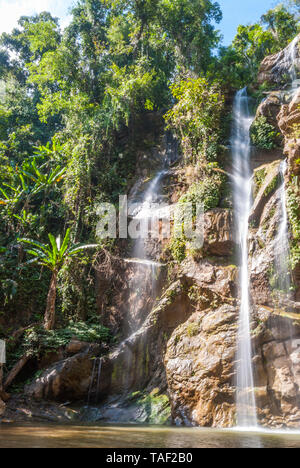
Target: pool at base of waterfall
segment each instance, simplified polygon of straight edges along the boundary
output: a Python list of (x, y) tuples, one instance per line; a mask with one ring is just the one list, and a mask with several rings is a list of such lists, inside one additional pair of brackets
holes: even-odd
[(154, 426), (88, 425), (60, 425), (28, 424), (24, 425), (2, 424), (0, 428), (0, 448), (163, 448), (275, 448), (300, 448), (300, 432), (268, 431), (254, 429), (252, 431), (233, 429), (225, 430), (217, 429), (162, 427)]

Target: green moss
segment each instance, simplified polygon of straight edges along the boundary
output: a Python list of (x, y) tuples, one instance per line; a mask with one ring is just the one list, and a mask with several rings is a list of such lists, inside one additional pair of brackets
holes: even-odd
[[(223, 180), (219, 175), (214, 175), (211, 177), (207, 177), (202, 181), (196, 183), (191, 186), (187, 193), (182, 196), (177, 204), (179, 212), (184, 211), (184, 206), (192, 204), (193, 208), (193, 216), (196, 217), (197, 209), (198, 206), (202, 206), (205, 213), (206, 212), (219, 206), (221, 196)], [(189, 242), (184, 233), (183, 225), (178, 225), (174, 228), (169, 245), (169, 249), (173, 259), (178, 263), (180, 263), (186, 258), (188, 253), (192, 256), (197, 257), (198, 251), (190, 247)]]
[(266, 188), (264, 192), (264, 195), (267, 197), (272, 193), (275, 191), (278, 186), (280, 182), (280, 176), (278, 173), (272, 180)]
[(291, 225), (293, 237), (291, 244), (291, 260), (292, 268), (295, 268), (300, 262), (300, 195), (298, 185), (298, 178), (294, 177), (291, 182), (288, 188), (287, 193), (287, 205), (289, 220)]
[(221, 197), (222, 181), (219, 176), (214, 176), (212, 177), (207, 177), (202, 181), (196, 183), (191, 186), (188, 192), (181, 197), (179, 201), (179, 205), (183, 205), (187, 203), (193, 203), (193, 205), (202, 204), (205, 212), (218, 207)]
[(191, 338), (197, 336), (199, 333), (200, 329), (199, 324), (195, 323), (191, 323), (187, 325), (186, 330), (187, 335)]
[(22, 347), (25, 352), (36, 355), (43, 353), (54, 351), (69, 344), (73, 337), (75, 337), (82, 342), (95, 343), (109, 343), (112, 338), (109, 330), (101, 325), (99, 324), (90, 324), (83, 322), (78, 322), (76, 323), (71, 321), (68, 327), (61, 329), (48, 331), (43, 328), (35, 327), (30, 329), (25, 332)]
[(160, 394), (160, 390), (156, 388), (150, 393), (135, 392), (130, 395), (129, 399), (133, 404), (139, 408), (140, 418), (140, 422), (151, 424), (160, 425), (165, 425), (170, 423), (171, 419), (171, 410), (169, 398), (166, 394)]
[(266, 177), (267, 173), (265, 168), (259, 170), (254, 173), (254, 198), (256, 197), (264, 182)]
[(170, 242), (169, 247), (172, 257), (176, 262), (181, 263), (186, 257), (186, 239), (184, 236), (177, 238), (172, 237)]

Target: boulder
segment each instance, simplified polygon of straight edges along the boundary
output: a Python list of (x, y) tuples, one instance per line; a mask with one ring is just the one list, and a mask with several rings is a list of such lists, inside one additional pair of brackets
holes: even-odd
[(268, 123), (272, 125), (279, 131), (278, 121), (277, 118), (278, 114), (281, 109), (282, 99), (282, 93), (279, 91), (274, 91), (269, 94), (266, 99), (263, 100), (259, 106), (256, 113), (256, 118), (261, 116), (266, 118)]
[(285, 137), (289, 136), (295, 132), (294, 124), (300, 124), (300, 88), (298, 88), (290, 104), (282, 106), (277, 118), (278, 120), (278, 125), (282, 133)]
[(93, 365), (92, 356), (87, 353), (81, 353), (57, 363), (48, 369), (37, 379), (32, 383), (25, 387), (25, 393), (26, 395), (38, 400), (48, 400), (64, 402), (68, 400), (75, 401), (85, 399), (87, 398), (92, 372)]
[(90, 343), (79, 341), (78, 339), (74, 338), (73, 338), (67, 346), (66, 349), (66, 353), (69, 355), (75, 355), (83, 352), (87, 350), (91, 345)]

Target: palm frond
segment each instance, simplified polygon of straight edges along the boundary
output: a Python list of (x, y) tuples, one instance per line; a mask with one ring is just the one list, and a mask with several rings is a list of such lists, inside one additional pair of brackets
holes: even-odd
[(52, 257), (53, 255), (55, 262), (57, 258), (59, 254), (59, 253), (55, 237), (51, 234), (48, 234), (49, 239), (52, 246)]
[(42, 251), (47, 255), (51, 254), (51, 251), (47, 248), (49, 247), (37, 241), (31, 239), (25, 238), (20, 238), (22, 239), (18, 239), (18, 242), (27, 244), (33, 246)]
[(63, 256), (68, 248), (69, 243), (70, 239), (70, 235), (71, 231), (70, 229), (71, 228), (67, 229), (64, 240), (63, 241), (60, 251), (60, 255)]
[(84, 244), (77, 244), (69, 249), (67, 252), (69, 256), (71, 256), (76, 255), (76, 254), (89, 249), (94, 249), (99, 247), (99, 245), (97, 244), (92, 244), (88, 245)]

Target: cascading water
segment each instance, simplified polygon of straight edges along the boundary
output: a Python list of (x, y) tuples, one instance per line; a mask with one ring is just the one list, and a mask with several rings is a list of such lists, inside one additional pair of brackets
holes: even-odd
[(286, 195), (285, 176), (287, 169), (287, 162), (283, 161), (280, 166), (281, 185), (279, 195), (280, 207), (280, 222), (275, 243), (275, 261), (276, 279), (277, 277), (276, 286), (277, 290), (283, 295), (283, 298), (289, 295), (291, 287), (291, 279), (289, 263), (290, 259), (289, 233), (288, 224), (287, 204)]
[(250, 318), (251, 309), (250, 304), (248, 261), (248, 241), (249, 219), (251, 204), (252, 181), (251, 177), (250, 160), (251, 143), (250, 138), (250, 128), (253, 120), (250, 115), (249, 106), (249, 101), (246, 88), (237, 93), (234, 103), (234, 119), (232, 135), (233, 167), (233, 187), (235, 211), (238, 239), (240, 247), (240, 261), (241, 265), (240, 274), (241, 300), (238, 331), (237, 374), (237, 425), (241, 427), (257, 427), (256, 405), (255, 400), (252, 361)]
[(292, 88), (294, 89), (298, 88), (296, 63), (298, 51), (299, 39), (297, 35), (294, 40), (291, 43), (287, 50), (288, 51), (288, 55), (287, 59), (290, 64), (290, 69), (289, 67), (290, 72), (290, 76), (292, 84)]
[[(100, 389), (101, 378), (102, 364), (102, 358), (95, 358), (94, 361), (92, 375), (90, 383), (88, 395), (87, 406), (90, 407), (91, 402), (92, 398), (94, 385), (95, 383), (95, 378), (97, 374), (96, 388), (95, 399), (95, 403), (97, 403), (99, 399)], [(97, 363), (98, 365), (98, 371), (97, 368)]]
[[(160, 170), (148, 185), (141, 198), (140, 203), (134, 208), (132, 213), (133, 219), (138, 228), (140, 235), (135, 241), (132, 253), (133, 257), (131, 262), (134, 267), (134, 273), (129, 285), (131, 293), (132, 300), (129, 306), (131, 310), (129, 316), (129, 322), (130, 332), (134, 333), (140, 325), (141, 314), (143, 319), (147, 308), (144, 294), (140, 293), (142, 286), (148, 285), (147, 290), (147, 296), (149, 303), (153, 302), (157, 295), (157, 279), (161, 266), (158, 262), (152, 261), (149, 257), (146, 246), (149, 239), (148, 236), (155, 221), (154, 209), (154, 205), (157, 201), (159, 197), (160, 187), (161, 182), (166, 173), (166, 170)], [(140, 313), (138, 311), (142, 308), (145, 310)], [(130, 258), (126, 261), (130, 262)], [(138, 317), (137, 321), (134, 320)]]
[[(159, 187), (162, 179), (166, 174), (166, 170), (160, 170), (157, 174), (153, 179), (146, 190), (143, 196), (142, 202), (138, 212), (135, 216), (135, 219), (140, 221), (141, 223), (145, 223), (148, 227), (153, 217), (153, 204), (157, 201), (159, 192)], [(136, 241), (133, 253), (135, 258), (143, 260), (147, 260), (147, 254), (145, 250), (145, 239), (140, 238)]]

